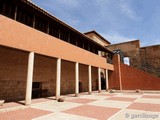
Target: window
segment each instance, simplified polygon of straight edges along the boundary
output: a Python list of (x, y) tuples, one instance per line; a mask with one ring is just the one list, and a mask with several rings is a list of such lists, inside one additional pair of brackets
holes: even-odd
[(130, 65), (130, 58), (128, 57), (124, 57), (123, 60), (124, 60), (124, 64), (129, 65)]
[(15, 6), (10, 3), (5, 4), (7, 3), (1, 3), (0, 9), (0, 13), (10, 18), (14, 19), (15, 11)]
[(17, 16), (16, 20), (31, 27), (33, 27), (33, 14), (29, 12), (26, 11), (20, 7), (18, 7), (17, 10)]
[(40, 17), (36, 16), (35, 27), (37, 29), (46, 33), (47, 33), (47, 23), (45, 22), (46, 20)]

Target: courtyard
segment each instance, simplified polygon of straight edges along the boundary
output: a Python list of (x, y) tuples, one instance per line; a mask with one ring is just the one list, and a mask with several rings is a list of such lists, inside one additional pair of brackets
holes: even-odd
[(137, 93), (134, 91), (116, 91), (115, 93), (111, 93), (104, 91), (103, 90), (100, 94), (96, 91), (95, 91), (90, 95), (87, 94), (89, 93), (82, 93), (77, 97), (74, 96), (74, 94), (70, 94), (66, 95), (60, 97), (64, 98), (64, 102), (57, 102), (54, 97), (41, 98), (37, 99), (32, 99), (32, 104), (29, 106), (25, 106), (23, 101), (5, 103), (3, 106), (0, 106), (0, 120), (160, 120), (160, 92), (154, 91), (139, 91), (141, 92)]

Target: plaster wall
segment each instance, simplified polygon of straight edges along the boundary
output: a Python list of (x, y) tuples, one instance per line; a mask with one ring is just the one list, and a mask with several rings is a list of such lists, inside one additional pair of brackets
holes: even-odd
[(113, 70), (113, 65), (111, 64), (106, 63), (106, 59), (95, 54), (85, 50), (61, 40), (34, 29), (27, 26), (16, 21), (15, 21), (3, 16), (4, 15), (0, 15), (0, 27), (1, 25), (0, 34), (0, 45), (11, 47), (19, 49), (26, 51), (30, 51), (43, 55), (57, 58), (61, 58), (61, 59), (73, 62), (76, 62), (87, 65), (91, 65), (95, 67), (100, 67), (106, 69)]

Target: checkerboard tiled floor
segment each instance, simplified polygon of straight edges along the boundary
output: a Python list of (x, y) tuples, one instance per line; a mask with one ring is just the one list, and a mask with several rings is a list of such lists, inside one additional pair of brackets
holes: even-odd
[[(98, 93), (94, 92), (92, 95), (82, 94), (79, 95), (79, 97), (68, 96), (64, 96), (65, 98), (65, 102), (56, 102), (58, 101), (52, 99), (34, 100), (33, 104), (30, 107), (12, 111), (4, 112), (0, 112), (0, 120), (33, 120), (160, 120), (160, 94), (156, 94), (128, 93), (110, 93), (104, 92)], [(4, 109), (5, 105), (2, 107), (0, 107), (0, 109)]]

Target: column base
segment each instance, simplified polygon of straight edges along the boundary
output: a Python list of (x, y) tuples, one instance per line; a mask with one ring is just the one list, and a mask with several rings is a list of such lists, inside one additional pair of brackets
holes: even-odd
[(106, 89), (106, 92), (109, 92), (109, 89)]
[(80, 95), (77, 93), (76, 92), (75, 97), (78, 97)]
[(26, 104), (25, 102), (25, 106), (30, 106), (32, 104)]
[(91, 93), (93, 92), (88, 92), (89, 95), (93, 94)]
[(55, 98), (57, 101), (60, 97), (61, 96), (56, 96)]
[(98, 93), (102, 92), (100, 91), (102, 90), (98, 90)]
[(25, 106), (30, 106), (31, 104), (31, 100), (25, 100)]

